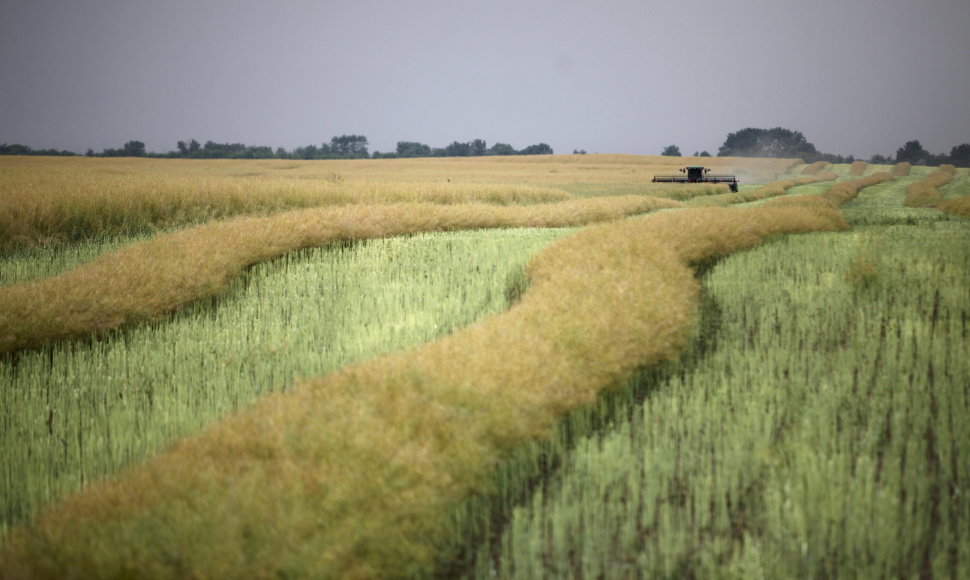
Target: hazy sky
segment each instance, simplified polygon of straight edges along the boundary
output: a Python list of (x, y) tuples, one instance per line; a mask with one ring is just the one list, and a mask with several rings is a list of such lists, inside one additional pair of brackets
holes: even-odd
[(685, 155), (704, 149), (715, 155), (728, 133), (748, 127), (798, 129), (822, 151), (869, 158), (874, 153), (891, 154), (912, 138), (935, 154), (970, 141), (970, 0), (353, 0), (0, 0), (0, 142), (78, 151), (118, 148), (132, 138), (145, 142), (149, 152), (174, 151), (178, 140), (231, 142), (287, 148), (327, 142), (337, 134), (366, 134), (372, 151), (393, 151), (398, 141), (417, 141), (438, 147), (479, 138), (520, 148), (545, 141), (558, 152), (659, 154), (665, 145), (677, 144)]

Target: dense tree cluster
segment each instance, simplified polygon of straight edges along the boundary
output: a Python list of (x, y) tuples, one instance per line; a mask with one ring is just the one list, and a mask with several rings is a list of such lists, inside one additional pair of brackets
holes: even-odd
[(724, 143), (718, 151), (718, 156), (760, 157), (781, 158), (810, 158), (814, 161), (819, 154), (814, 145), (808, 142), (801, 132), (777, 127), (772, 129), (747, 128), (733, 133), (729, 133)]
[[(201, 145), (197, 140), (178, 141), (176, 150), (160, 154), (147, 152), (144, 142), (135, 140), (129, 141), (120, 149), (104, 149), (100, 154), (88, 149), (86, 156), (113, 157), (155, 157), (213, 159), (267, 159), (271, 158), (308, 160), (319, 159), (407, 158), (420, 157), (455, 157), (497, 155), (532, 155), (553, 154), (553, 149), (547, 144), (541, 143), (518, 150), (505, 143), (496, 143), (489, 149), (482, 138), (467, 142), (455, 141), (443, 148), (434, 148), (422, 143), (410, 141), (399, 141), (395, 152), (385, 153), (369, 153), (367, 137), (362, 135), (340, 135), (332, 138), (329, 143), (299, 147), (289, 151), (281, 147), (276, 149), (266, 146), (250, 146), (240, 143), (220, 143), (208, 141)], [(2, 144), (0, 148), (0, 155), (75, 155), (72, 151), (34, 150), (27, 146), (15, 144)]]
[(460, 157), (510, 155), (532, 155), (553, 154), (553, 149), (547, 144), (541, 143), (518, 150), (506, 143), (495, 143), (489, 148), (484, 140), (476, 139), (468, 142), (455, 141), (443, 148), (433, 148), (423, 143), (407, 141), (401, 141), (397, 143), (396, 151), (389, 153), (374, 153), (374, 158), (403, 158), (426, 157)]
[[(293, 159), (306, 160), (321, 159), (461, 157), (509, 155), (544, 155), (553, 153), (552, 147), (545, 143), (540, 143), (518, 150), (506, 143), (496, 142), (490, 148), (482, 138), (464, 142), (455, 141), (443, 148), (435, 148), (416, 141), (399, 141), (394, 152), (369, 152), (367, 136), (359, 135), (334, 136), (329, 143), (299, 147), (289, 151), (281, 147), (250, 146), (240, 143), (220, 143), (208, 141), (201, 145), (197, 140), (178, 141), (176, 150), (161, 154), (148, 152), (143, 142), (135, 140), (127, 141), (120, 149), (104, 149), (100, 154), (89, 149), (85, 155), (108, 157), (158, 157), (216, 159)], [(747, 128), (729, 134), (718, 151), (717, 156), (800, 158), (808, 163), (822, 160), (834, 163), (852, 163), (855, 157), (820, 152), (798, 131), (776, 127), (771, 129)], [(970, 167), (970, 142), (953, 147), (948, 154), (932, 154), (925, 150), (917, 139), (906, 142), (894, 155), (875, 155), (868, 161), (879, 164), (888, 164), (906, 161), (916, 165), (936, 166), (948, 163), (960, 167)], [(74, 152), (51, 149), (35, 150), (25, 145), (3, 143), (0, 147), (0, 155), (72, 156)], [(682, 156), (678, 145), (669, 145), (662, 150), (661, 156)], [(694, 152), (695, 157), (709, 157), (709, 152)], [(584, 154), (585, 150), (574, 150), (573, 154)]]
[(670, 145), (662, 149), (661, 156), (673, 156), (678, 157), (682, 156), (680, 149), (677, 145)]
[(959, 167), (970, 167), (970, 143), (965, 143), (951, 148), (949, 155), (943, 154), (932, 154), (923, 148), (919, 140), (910, 140), (896, 151), (895, 157), (878, 155), (874, 156), (872, 162), (877, 163), (893, 163), (908, 162), (914, 165), (938, 166), (944, 164), (952, 164)]
[(72, 156), (77, 155), (73, 152), (69, 151), (60, 151), (53, 149), (48, 149), (36, 150), (26, 145), (14, 144), (7, 144), (0, 145), (0, 155), (43, 156)]
[[(809, 163), (822, 160), (834, 163), (850, 163), (856, 160), (852, 155), (846, 156), (819, 152), (813, 144), (809, 142), (801, 132), (778, 127), (771, 129), (748, 128), (729, 134), (718, 152), (718, 156), (790, 158), (799, 158)], [(970, 143), (961, 144), (952, 148), (949, 155), (943, 154), (934, 155), (925, 150), (917, 139), (908, 142), (896, 152), (895, 156), (874, 155), (869, 161), (878, 164), (888, 164), (906, 161), (916, 165), (936, 166), (947, 163), (962, 167), (970, 167)], [(669, 146), (662, 154), (669, 155), (668, 150), (677, 146)]]

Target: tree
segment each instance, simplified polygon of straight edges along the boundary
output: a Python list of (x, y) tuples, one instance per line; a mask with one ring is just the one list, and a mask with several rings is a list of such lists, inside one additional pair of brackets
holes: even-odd
[(302, 159), (306, 160), (317, 159), (319, 155), (319, 148), (315, 145), (308, 145), (310, 146), (298, 147), (293, 151), (293, 156), (298, 159)]
[(813, 159), (819, 155), (814, 145), (809, 142), (801, 132), (778, 127), (771, 129), (746, 128), (734, 133), (730, 133), (718, 152), (718, 156), (761, 157), (784, 158), (803, 158)]
[(145, 144), (141, 141), (131, 140), (124, 144), (122, 152), (124, 156), (139, 157), (145, 156), (146, 154)]
[(662, 150), (661, 156), (671, 156), (678, 157), (682, 156), (679, 147), (676, 145), (669, 145)]
[(366, 137), (362, 135), (342, 135), (338, 137), (336, 136), (331, 139), (330, 148), (335, 155), (342, 157), (368, 157), (368, 142)]
[(488, 155), (500, 155), (504, 156), (511, 155), (515, 155), (518, 153), (511, 145), (504, 143), (495, 143), (487, 152)]
[(897, 150), (895, 159), (896, 163), (908, 162), (914, 165), (925, 165), (932, 155), (924, 149), (918, 140), (910, 140), (902, 147)]
[(548, 144), (544, 143), (538, 143), (540, 144), (531, 145), (518, 152), (521, 155), (538, 155), (553, 154), (553, 150)]
[(949, 159), (950, 163), (960, 167), (970, 167), (970, 143), (966, 143), (953, 147), (950, 152)]
[(4, 143), (0, 148), (0, 155), (32, 155), (34, 152), (31, 147), (19, 144), (9, 144)]
[(469, 143), (470, 151), (470, 155), (475, 156), (484, 156), (487, 150), (485, 141), (481, 139), (475, 139)]
[(398, 157), (403, 157), (407, 158), (416, 157), (430, 157), (432, 152), (430, 146), (419, 142), (399, 141), (397, 144), (396, 152)]
[(454, 141), (444, 149), (444, 156), (449, 157), (463, 157), (471, 155), (471, 148), (469, 143), (463, 143)]

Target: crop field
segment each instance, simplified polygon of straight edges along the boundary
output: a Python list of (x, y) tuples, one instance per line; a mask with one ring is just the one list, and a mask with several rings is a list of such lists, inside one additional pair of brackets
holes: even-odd
[[(0, 157), (0, 578), (451, 577), (484, 578), (804, 578), (970, 578), (970, 176), (965, 168), (804, 164), (800, 160), (562, 155), (500, 158), (326, 161), (222, 161)], [(738, 175), (743, 186), (651, 184), (650, 177), (695, 162)]]

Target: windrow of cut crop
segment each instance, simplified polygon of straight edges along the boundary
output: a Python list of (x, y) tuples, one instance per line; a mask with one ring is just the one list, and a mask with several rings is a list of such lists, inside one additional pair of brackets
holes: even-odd
[(693, 199), (688, 202), (688, 206), (724, 206), (739, 203), (758, 201), (786, 194), (787, 190), (796, 186), (809, 184), (818, 182), (835, 180), (837, 176), (833, 173), (819, 173), (806, 177), (775, 181), (762, 186), (756, 189), (740, 191), (736, 193), (728, 193)]
[(939, 192), (938, 187), (945, 185), (951, 181), (956, 171), (955, 165), (944, 164), (939, 166), (938, 170), (928, 175), (923, 179), (910, 185), (903, 204), (908, 207), (924, 207), (933, 208), (938, 207), (943, 200), (943, 195)]
[(970, 218), (970, 196), (961, 197), (952, 199), (947, 199), (939, 203), (940, 204), (936, 207), (941, 210), (961, 217)]
[(851, 165), (849, 169), (849, 176), (860, 176), (864, 175), (869, 165), (864, 161), (860, 160), (855, 160)]
[(428, 576), (461, 538), (449, 516), (461, 503), (491, 487), (493, 468), (523, 444), (545, 438), (562, 415), (592, 402), (601, 391), (618, 387), (638, 368), (676, 357), (691, 336), (699, 288), (690, 265), (757, 245), (767, 236), (783, 233), (842, 230), (848, 227), (835, 206), (824, 204), (744, 208), (695, 208), (591, 226), (550, 246), (528, 265), (530, 287), (510, 310), (413, 350), (388, 355), (301, 383), (286, 393), (276, 393), (120, 476), (96, 483), (42, 513), (30, 526), (13, 532), (0, 560), (0, 577), (248, 577), (299, 576), (329, 578)]
[(910, 175), (912, 168), (912, 164), (909, 162), (899, 162), (893, 166), (891, 173), (895, 177), (905, 177)]
[(295, 210), (271, 216), (238, 218), (199, 226), (132, 245), (58, 276), (0, 288), (0, 353), (41, 346), (56, 340), (89, 337), (130, 324), (156, 319), (187, 304), (219, 295), (249, 266), (296, 250), (337, 242), (377, 238), (421, 232), (487, 228), (576, 226), (681, 205), (674, 201), (640, 196), (595, 198), (529, 206), (397, 204)]
[(565, 201), (574, 197), (561, 189), (524, 184), (428, 182), (351, 182), (336, 174), (315, 179), (256, 175), (195, 175), (170, 172), (162, 174), (93, 167), (50, 164), (44, 165), (23, 164), (6, 166), (0, 185), (0, 253), (43, 245), (70, 243), (107, 235), (143, 234), (241, 215), (264, 215), (297, 208), (354, 204), (397, 203), (401, 202), (526, 204)]
[(801, 173), (804, 175), (815, 175), (817, 174), (832, 164), (827, 161), (817, 161), (807, 165), (803, 168)]
[(787, 196), (774, 198), (765, 203), (775, 205), (801, 205), (805, 204), (812, 205), (828, 204), (834, 207), (838, 207), (857, 196), (860, 190), (870, 186), (895, 179), (889, 172), (879, 172), (871, 175), (837, 183), (821, 194)]

